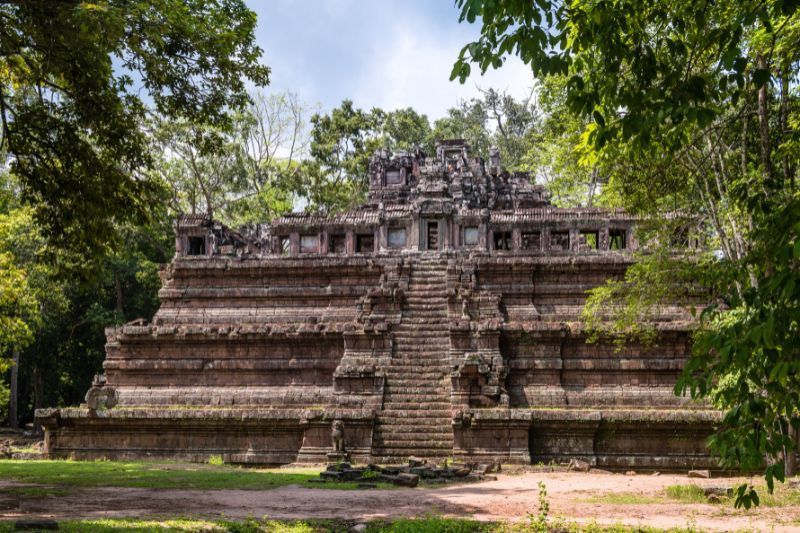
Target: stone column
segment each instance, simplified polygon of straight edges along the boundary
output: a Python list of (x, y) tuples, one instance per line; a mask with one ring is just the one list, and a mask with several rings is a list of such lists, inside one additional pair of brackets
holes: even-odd
[(353, 255), (355, 252), (355, 232), (351, 229), (347, 229), (345, 236), (345, 253), (348, 255)]

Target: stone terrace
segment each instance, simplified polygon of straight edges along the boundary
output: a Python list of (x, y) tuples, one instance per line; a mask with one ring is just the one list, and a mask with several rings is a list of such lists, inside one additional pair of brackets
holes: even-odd
[(609, 469), (678, 469), (714, 466), (703, 443), (719, 414), (671, 393), (688, 353), (692, 320), (687, 306), (703, 304), (702, 294), (690, 295), (682, 302), (662, 302), (657, 311), (658, 342), (654, 346), (587, 344), (580, 315), (588, 289), (625, 274), (637, 247), (636, 218), (620, 210), (555, 208), (544, 191), (526, 175), (503, 172), (496, 150), (487, 161), (471, 156), (463, 141), (444, 141), (433, 155), (376, 153), (371, 162), (369, 199), (359, 209), (328, 216), (306, 213), (290, 213), (269, 223), (233, 230), (199, 216), (183, 216), (175, 223), (177, 255), (163, 271), (162, 306), (150, 323), (139, 321), (109, 330), (105, 365), (81, 407), (39, 410), (36, 415), (46, 429), (46, 451), (51, 457), (166, 458), (202, 461), (219, 454), (228, 462), (273, 464), (322, 461), (343, 456), (357, 461), (392, 462), (414, 455), (435, 459), (448, 457), (521, 463), (580, 460)]

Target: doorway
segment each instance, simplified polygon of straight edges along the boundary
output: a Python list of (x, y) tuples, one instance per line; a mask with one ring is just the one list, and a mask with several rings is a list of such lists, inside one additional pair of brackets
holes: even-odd
[(426, 232), (425, 236), (426, 250), (439, 250), (440, 246), (439, 224), (439, 220), (427, 220), (426, 223)]

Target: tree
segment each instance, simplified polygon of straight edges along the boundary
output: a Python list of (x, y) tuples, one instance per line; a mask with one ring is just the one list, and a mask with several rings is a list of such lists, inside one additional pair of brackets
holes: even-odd
[(541, 113), (541, 117), (524, 137), (517, 142), (521, 145), (518, 167), (531, 173), (538, 180), (546, 184), (555, 204), (563, 207), (592, 206), (599, 198), (605, 179), (601, 174), (596, 163), (593, 151), (581, 149), (581, 135), (587, 124), (586, 120), (571, 113), (566, 106), (564, 94), (567, 79), (561, 76), (551, 76), (542, 81), (537, 91), (537, 103)]
[(487, 159), (490, 146), (499, 148), (504, 167), (513, 170), (521, 170), (526, 168), (523, 161), (526, 148), (530, 143), (530, 136), (540, 124), (539, 110), (532, 100), (538, 89), (534, 87), (526, 100), (518, 101), (504, 91), (493, 89), (479, 89), (481, 97), (459, 102), (458, 106), (448, 109), (446, 116), (434, 122), (432, 136), (433, 140), (452, 138), (461, 138), (466, 140), (475, 154)]
[(244, 86), (248, 80), (258, 85), (267, 84), (269, 69), (257, 62), (262, 52), (254, 43), (255, 16), (241, 0), (151, 0), (131, 3), (123, 0), (92, 2), (51, 0), (32, 2), (1, 2), (0, 10), (0, 152), (7, 155), (12, 173), (18, 177), (23, 200), (34, 208), (34, 215), (48, 240), (58, 248), (93, 257), (101, 257), (107, 244), (116, 240), (115, 223), (146, 223), (160, 186), (145, 173), (152, 163), (144, 134), (140, 129), (147, 102), (165, 117), (226, 126), (228, 109), (242, 109), (249, 100)]
[[(794, 332), (800, 316), (796, 303), (800, 298), (797, 192), (795, 178), (798, 161), (798, 99), (796, 88), (800, 35), (796, 1), (640, 2), (626, 0), (568, 2), (498, 3), (487, 0), (459, 0), (462, 21), (481, 20), (481, 36), (462, 50), (451, 77), (466, 79), (474, 62), (483, 70), (501, 66), (506, 55), (518, 54), (538, 76), (566, 76), (565, 102), (572, 114), (588, 122), (579, 145), (592, 152), (601, 175), (608, 176), (608, 192), (629, 208), (657, 219), (669, 208), (685, 211), (696, 235), (706, 239), (710, 252), (707, 257), (662, 268), (646, 262), (630, 270), (626, 283), (601, 287), (591, 298), (645, 311), (651, 302), (629, 297), (639, 281), (668, 280), (672, 270), (688, 268), (714, 291), (720, 302), (702, 312), (695, 337), (695, 350), (675, 391), (711, 401), (724, 411), (724, 419), (710, 443), (726, 467), (758, 468), (769, 457), (765, 475), (770, 491), (775, 480), (793, 472), (800, 415), (797, 407), (800, 388), (800, 354)], [(753, 488), (743, 484), (737, 491), (737, 505), (749, 506), (759, 498)], [(651, 244), (665, 246), (687, 237), (673, 234), (653, 230)]]

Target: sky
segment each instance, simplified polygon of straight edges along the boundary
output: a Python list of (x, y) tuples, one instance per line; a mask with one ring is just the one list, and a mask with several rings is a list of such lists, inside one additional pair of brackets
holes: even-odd
[(349, 98), (361, 109), (380, 107), (387, 111), (410, 106), (433, 120), (441, 117), (460, 100), (477, 96), (479, 87), (503, 90), (520, 99), (529, 94), (533, 78), (529, 68), (514, 56), (500, 69), (481, 76), (474, 66), (472, 76), (463, 84), (448, 79), (460, 49), (479, 35), (479, 26), (458, 22), (459, 12), (452, 0), (248, 0), (248, 6), (258, 14), (257, 42), (264, 52), (263, 61), (272, 69), (270, 85), (263, 90), (268, 94), (290, 90), (308, 105), (328, 111)]

